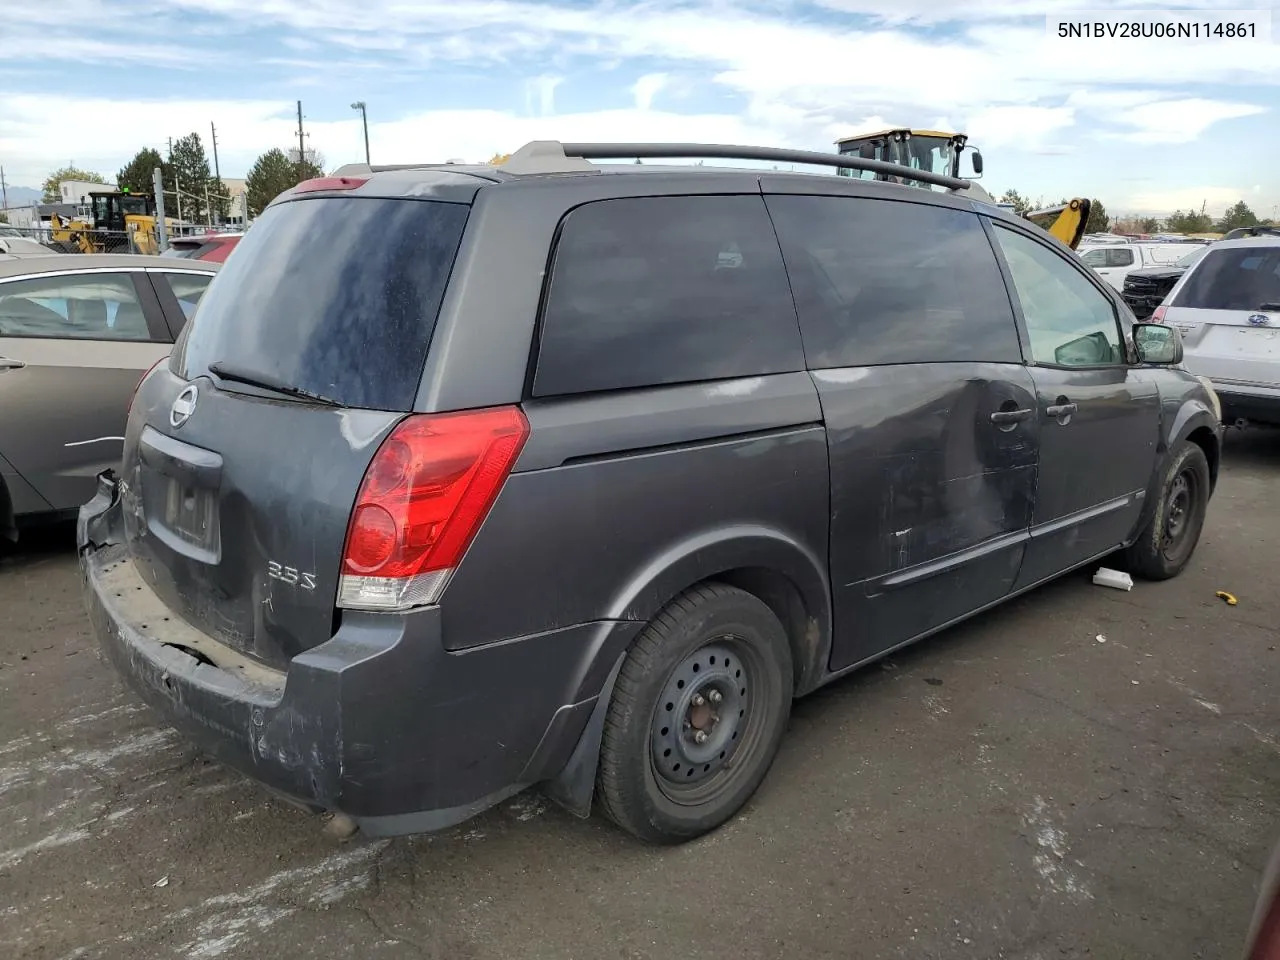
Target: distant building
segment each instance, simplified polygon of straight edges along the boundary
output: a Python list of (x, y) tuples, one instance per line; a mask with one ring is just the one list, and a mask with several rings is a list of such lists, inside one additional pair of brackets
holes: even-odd
[(244, 226), (247, 206), (246, 191), (246, 180), (238, 179), (222, 178), (225, 191), (231, 198), (228, 213), (228, 225)]
[(89, 192), (118, 192), (118, 186), (114, 184), (106, 184), (75, 180), (66, 180), (58, 182), (62, 202), (68, 204), (85, 205), (89, 203)]
[(6, 208), (2, 211), (7, 219), (10, 226), (31, 232), (32, 239), (46, 239), (46, 234), (37, 232), (48, 228), (52, 216), (56, 214), (65, 219), (73, 219), (78, 215), (79, 204), (47, 204), (41, 203), (17, 207)]

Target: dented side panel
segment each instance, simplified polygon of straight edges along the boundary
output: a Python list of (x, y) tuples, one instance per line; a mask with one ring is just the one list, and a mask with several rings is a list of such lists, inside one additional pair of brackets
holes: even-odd
[(835, 605), (835, 639), (830, 666), (834, 671), (871, 657), (1006, 595), (1016, 580), (1026, 544), (1036, 490), (1038, 428), (1036, 416), (999, 426), (990, 419), (998, 410), (1035, 410), (1034, 385), (1025, 367), (1017, 364), (940, 363), (834, 369), (814, 372), (826, 420), (831, 462), (831, 572)]

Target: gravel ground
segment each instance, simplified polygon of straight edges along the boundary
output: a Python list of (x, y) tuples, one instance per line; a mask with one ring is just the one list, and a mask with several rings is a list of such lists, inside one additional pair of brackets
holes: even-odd
[[(533, 794), (526, 794), (450, 832), (427, 838), (339, 843), (323, 834), (320, 821), (265, 796), (254, 784), (200, 756), (125, 692), (95, 650), (83, 613), (68, 529), (30, 538), (0, 569), (0, 956), (30, 958), (543, 958), (1026, 958), (1236, 958), (1269, 849), (1280, 837), (1280, 589), (1279, 434), (1234, 434), (1201, 546), (1184, 576), (1124, 593), (1091, 586), (1088, 573), (1072, 576), (849, 678), (800, 703), (773, 773), (741, 817), (706, 839), (674, 849), (644, 848), (600, 820), (578, 821)], [(1240, 597), (1234, 608), (1213, 597), (1220, 588)]]

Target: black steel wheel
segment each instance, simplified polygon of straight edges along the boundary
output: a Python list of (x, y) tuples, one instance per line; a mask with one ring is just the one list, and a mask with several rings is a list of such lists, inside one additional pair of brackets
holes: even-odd
[(1182, 571), (1194, 553), (1203, 527), (1210, 493), (1210, 474), (1207, 460), (1202, 449), (1194, 443), (1184, 442), (1170, 458), (1149, 520), (1138, 540), (1126, 552), (1126, 561), (1133, 572), (1147, 579), (1160, 580), (1172, 578)]
[(609, 708), (602, 744), (597, 789), (602, 808), (612, 820), (641, 839), (661, 843), (685, 842), (730, 820), (754, 792), (770, 768), (790, 713), (793, 668), (785, 630), (768, 606), (752, 595), (720, 583), (697, 587), (676, 600), (645, 629), (625, 659)]

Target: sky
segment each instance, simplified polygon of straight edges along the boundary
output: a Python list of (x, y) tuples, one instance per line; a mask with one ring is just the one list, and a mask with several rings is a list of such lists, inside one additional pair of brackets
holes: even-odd
[(301, 100), (308, 148), (318, 150), (328, 168), (364, 159), (361, 121), (351, 102), (366, 101), (373, 162), (482, 161), (534, 139), (747, 143), (831, 151), (836, 138), (891, 125), (965, 131), (985, 157), (984, 187), (996, 194), (1011, 187), (1034, 199), (1085, 195), (1103, 201), (1110, 214), (1163, 214), (1205, 203), (1210, 214), (1242, 199), (1261, 216), (1273, 216), (1280, 200), (1280, 7), (1273, 36), (1266, 21), (1272, 6), (1253, 0), (1094, 0), (1094, 7), (1152, 20), (1163, 10), (1252, 11), (1260, 21), (1258, 39), (1058, 39), (1046, 26), (1046, 15), (1091, 8), (1087, 0), (655, 0), (61, 0), (18, 6), (16, 0), (0, 5), (0, 159), (8, 184), (37, 187), (50, 170), (68, 163), (113, 175), (139, 149), (196, 131), (209, 147), (210, 123), (216, 123), (221, 174), (241, 178), (262, 150), (297, 145), (296, 101)]

